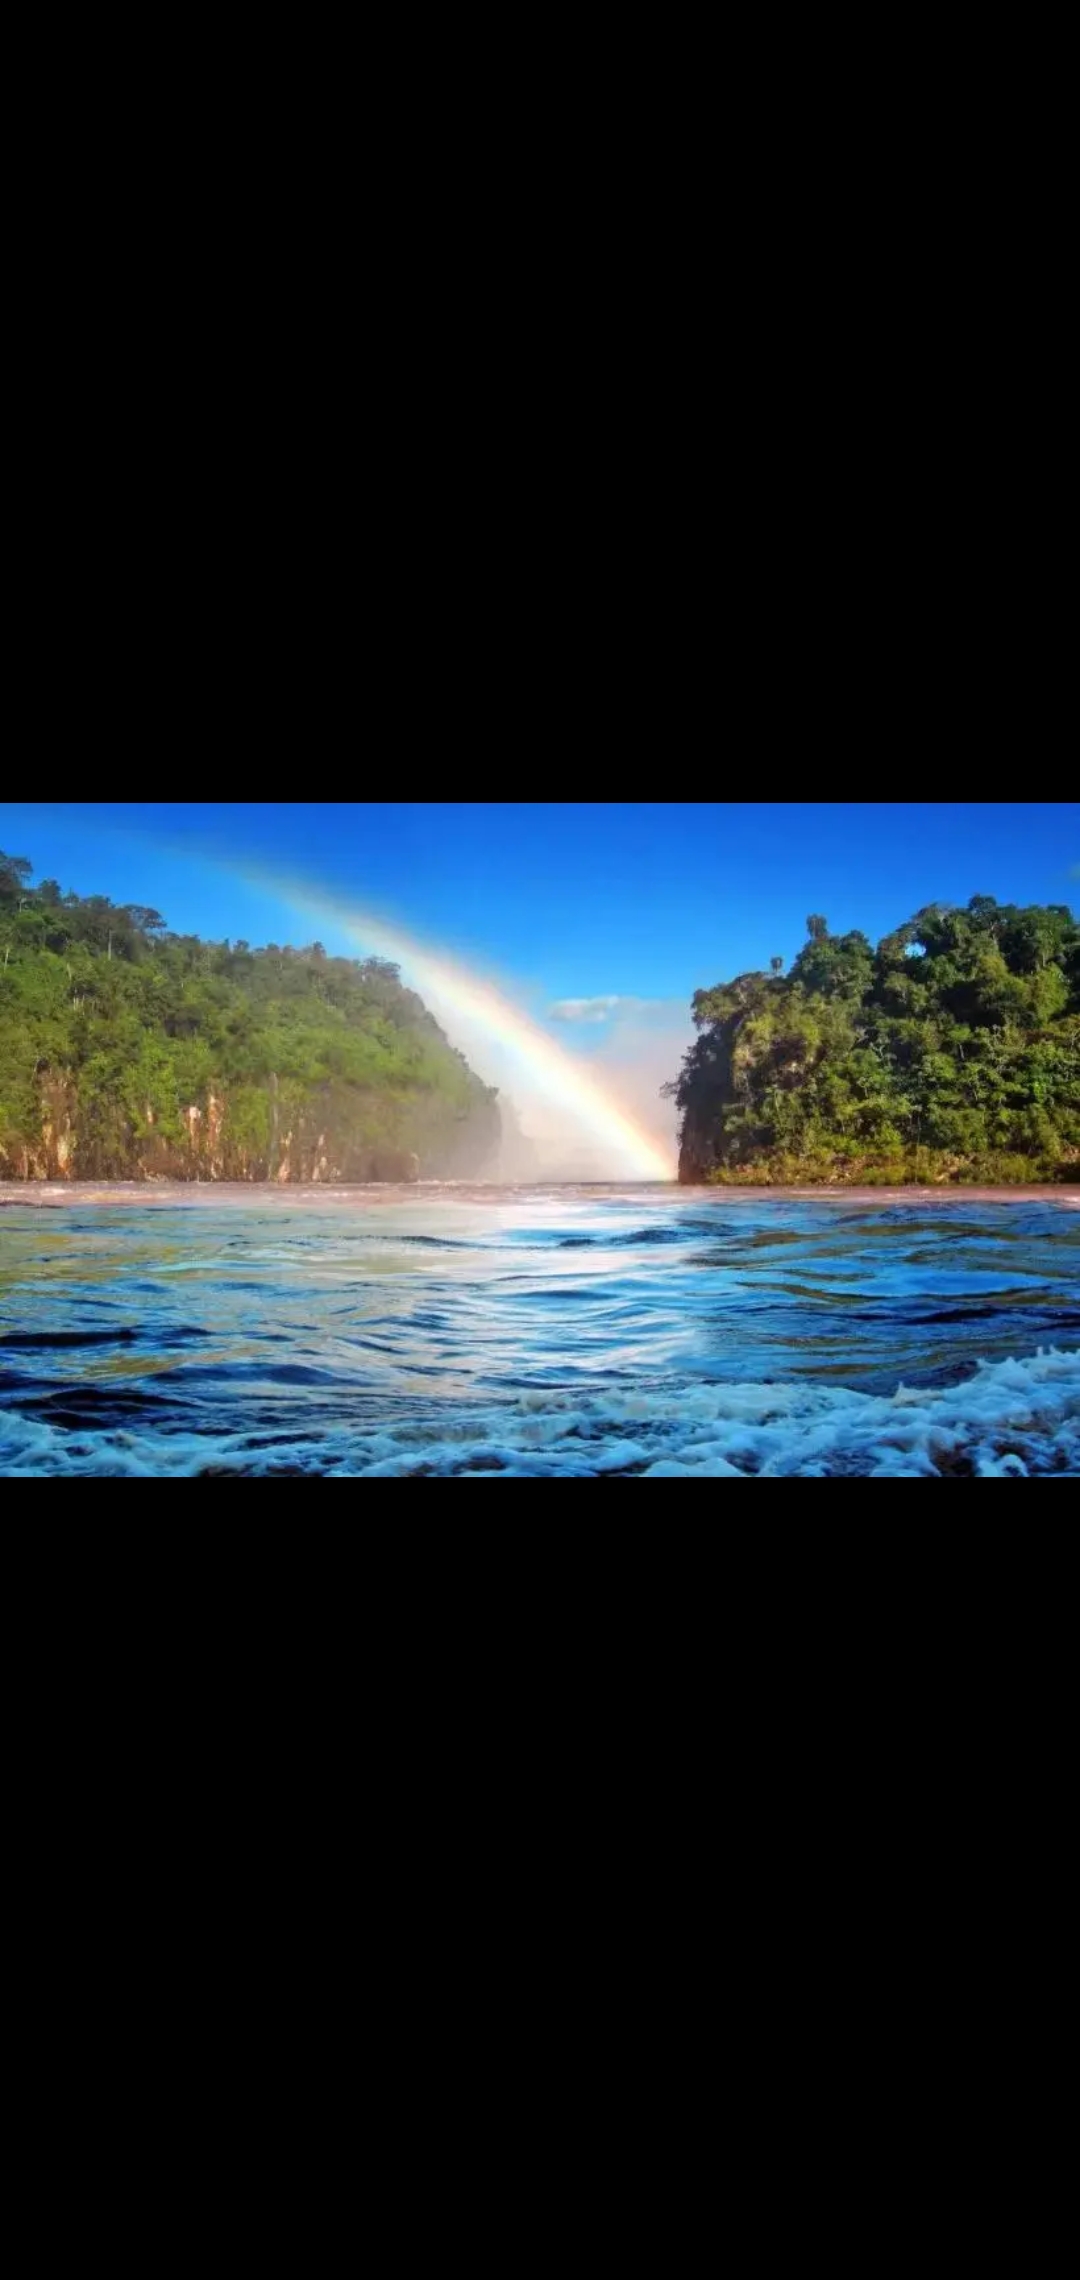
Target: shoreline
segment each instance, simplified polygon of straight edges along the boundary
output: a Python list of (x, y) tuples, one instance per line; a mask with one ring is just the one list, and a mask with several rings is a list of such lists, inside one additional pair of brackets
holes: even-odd
[(349, 1186), (289, 1183), (45, 1181), (0, 1182), (0, 1209), (126, 1208), (249, 1208), (372, 1207), (382, 1204), (431, 1204), (437, 1202), (496, 1206), (524, 1196), (551, 1201), (596, 1203), (611, 1198), (668, 1198), (673, 1202), (736, 1209), (743, 1203), (826, 1203), (859, 1207), (1053, 1203), (1065, 1209), (1080, 1210), (1080, 1187), (1054, 1183), (1001, 1187), (967, 1185), (879, 1187), (829, 1185), (789, 1186), (683, 1186), (676, 1183), (629, 1182), (551, 1183), (540, 1180), (520, 1183), (445, 1182), (373, 1183)]

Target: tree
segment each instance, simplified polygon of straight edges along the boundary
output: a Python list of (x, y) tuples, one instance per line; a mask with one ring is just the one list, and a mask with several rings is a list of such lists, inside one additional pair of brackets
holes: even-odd
[(32, 876), (33, 867), (28, 858), (7, 855), (0, 849), (0, 901), (8, 902), (17, 901), (25, 891)]
[(828, 935), (828, 927), (827, 920), (822, 916), (813, 914), (808, 917), (806, 924), (808, 936), (811, 942), (815, 943), (824, 941)]

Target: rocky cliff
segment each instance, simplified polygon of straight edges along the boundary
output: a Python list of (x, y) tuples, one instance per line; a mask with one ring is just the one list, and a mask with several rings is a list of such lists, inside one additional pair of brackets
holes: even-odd
[(279, 1095), (268, 1089), (266, 1105), (269, 1133), (265, 1146), (251, 1142), (251, 1098), (244, 1103), (243, 1132), (235, 1131), (227, 1087), (180, 1107), (176, 1126), (164, 1131), (149, 1101), (141, 1118), (131, 1118), (103, 1144), (100, 1134), (83, 1128), (77, 1083), (52, 1075), (40, 1090), (40, 1126), (0, 1150), (0, 1180), (51, 1181), (107, 1178), (314, 1184), (408, 1183), (429, 1177), (480, 1177), (495, 1165), (499, 1129), (489, 1116), (470, 1116), (451, 1139), (432, 1138), (426, 1168), (418, 1151), (401, 1144), (369, 1142), (351, 1133), (323, 1102), (293, 1103), (283, 1115)]

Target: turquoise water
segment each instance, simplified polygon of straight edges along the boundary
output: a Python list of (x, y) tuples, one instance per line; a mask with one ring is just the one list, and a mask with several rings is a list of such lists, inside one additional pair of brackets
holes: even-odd
[(0, 1472), (76, 1474), (558, 1475), (977, 1474), (1080, 1471), (1080, 1216), (1076, 1198), (1020, 1200), (759, 1196), (643, 1188), (600, 1190), (137, 1191), (102, 1203), (71, 1189), (0, 1205)]

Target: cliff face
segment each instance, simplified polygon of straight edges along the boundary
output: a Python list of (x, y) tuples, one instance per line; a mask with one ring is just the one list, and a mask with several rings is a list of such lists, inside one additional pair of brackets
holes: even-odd
[(685, 1185), (699, 1185), (708, 1183), (715, 1164), (715, 1154), (706, 1132), (688, 1121), (684, 1124), (681, 1137), (678, 1174), (679, 1183)]
[(100, 1179), (348, 1184), (415, 1181), (421, 1178), (479, 1178), (494, 1170), (500, 1137), (496, 1106), (485, 1102), (445, 1130), (423, 1129), (424, 1119), (407, 1111), (396, 1120), (398, 1129), (373, 1138), (365, 1129), (366, 1117), (327, 1097), (297, 1101), (272, 1079), (260, 1101), (248, 1091), (235, 1101), (227, 1087), (209, 1089), (203, 1100), (189, 1102), (165, 1122), (148, 1102), (142, 1115), (115, 1121), (106, 1133), (96, 1117), (83, 1118), (77, 1081), (49, 1074), (39, 1085), (39, 1115), (28, 1137), (0, 1148), (0, 1178), (33, 1181)]

